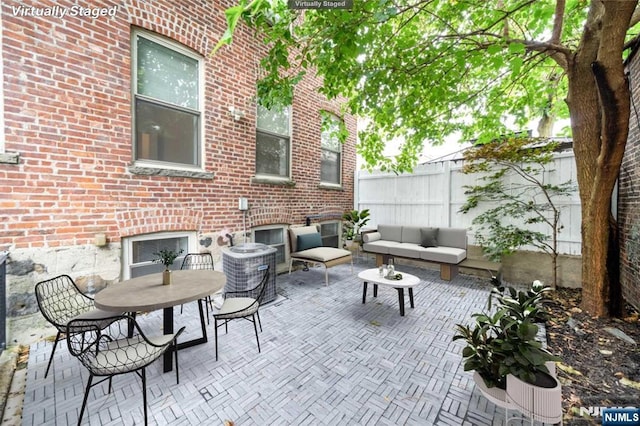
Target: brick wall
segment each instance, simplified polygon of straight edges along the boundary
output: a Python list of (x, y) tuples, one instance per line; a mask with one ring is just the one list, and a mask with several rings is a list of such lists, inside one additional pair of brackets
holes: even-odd
[[(259, 219), (261, 225), (273, 219), (276, 223), (303, 223), (305, 216), (318, 213), (327, 206), (344, 211), (353, 206), (353, 176), (355, 165), (355, 119), (346, 116), (346, 124), (352, 133), (343, 150), (343, 189), (337, 190), (320, 188), (320, 108), (339, 113), (339, 104), (325, 101), (316, 91), (320, 80), (310, 75), (296, 89), (293, 107), (292, 152), (292, 176), (296, 186), (282, 186), (252, 182), (255, 166), (255, 86), (259, 59), (265, 50), (242, 25), (237, 32), (232, 46), (212, 57), (209, 53), (225, 27), (223, 8), (235, 2), (201, 1), (91, 1), (91, 7), (118, 7), (115, 17), (50, 17), (16, 16), (13, 9), (19, 5), (43, 7), (43, 2), (2, 2), (6, 151), (20, 153), (19, 164), (0, 164), (0, 184), (6, 191), (0, 202), (0, 249), (14, 250), (41, 247), (61, 247), (93, 243), (95, 233), (105, 233), (109, 242), (116, 243), (124, 236), (168, 230), (195, 230), (202, 233), (217, 232), (223, 228), (240, 229), (243, 217), (237, 206), (237, 197), (248, 197), (252, 212), (279, 211), (272, 219)], [(132, 157), (130, 39), (132, 26), (150, 30), (179, 42), (205, 57), (206, 82), (204, 119), (205, 131), (204, 169), (214, 178), (174, 177), (131, 173)], [(228, 112), (229, 105), (242, 109), (247, 114), (239, 121), (233, 121)], [(61, 7), (72, 7), (76, 1), (58, 1)]]
[(629, 76), (632, 92), (632, 107), (629, 130), (629, 135), (619, 178), (618, 212), (620, 239), (621, 277), (624, 299), (640, 309), (640, 130), (639, 126), (640, 120), (640, 56), (636, 53), (628, 64)]
[[(121, 278), (121, 238), (163, 231), (197, 231), (200, 249), (211, 251), (220, 259), (220, 248), (215, 242), (221, 230), (243, 231), (245, 219), (250, 227), (272, 224), (303, 224), (307, 216), (331, 212), (333, 218), (353, 207), (356, 119), (344, 117), (350, 136), (343, 148), (343, 185), (340, 190), (320, 187), (320, 109), (340, 113), (340, 104), (328, 101), (315, 92), (320, 83), (316, 76), (307, 76), (296, 89), (292, 112), (292, 185), (273, 185), (252, 180), (255, 170), (255, 99), (259, 60), (266, 50), (247, 27), (239, 25), (232, 46), (210, 56), (211, 50), (226, 28), (223, 10), (235, 1), (158, 0), (92, 1), (90, 8), (115, 7), (115, 16), (31, 16), (30, 8), (51, 8), (52, 2), (10, 0), (1, 2), (5, 151), (0, 153), (0, 251), (8, 250), (8, 315), (15, 318), (10, 334), (19, 334), (19, 328), (27, 328), (20, 341), (25, 344), (39, 336), (33, 329), (45, 324), (35, 302), (33, 291), (35, 282), (62, 273), (71, 274), (82, 288), (97, 290)], [(132, 162), (131, 29), (142, 28), (179, 42), (204, 57), (205, 78), (203, 119), (204, 125), (203, 171), (179, 173), (173, 170), (149, 170)], [(238, 207), (238, 197), (247, 197), (250, 207), (246, 219)], [(230, 105), (243, 111), (246, 116), (237, 122), (229, 114)], [(61, 9), (70, 9), (79, 2), (63, 0), (54, 3)], [(107, 246), (96, 247), (96, 234), (106, 234)]]

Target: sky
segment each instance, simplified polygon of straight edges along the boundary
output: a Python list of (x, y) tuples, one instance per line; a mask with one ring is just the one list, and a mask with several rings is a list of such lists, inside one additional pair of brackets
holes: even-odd
[[(459, 138), (454, 135), (447, 138), (443, 144), (439, 145), (433, 145), (426, 142), (418, 160), (418, 164), (422, 163), (445, 156), (452, 153), (459, 151), (471, 146), (471, 143), (459, 141)], [(387, 143), (384, 152), (384, 156), (393, 156), (399, 153), (399, 148), (402, 140), (394, 140)], [(554, 125), (554, 136), (557, 136), (557, 132), (558, 132), (570, 124), (569, 120), (558, 120)], [(537, 131), (537, 120), (530, 122), (529, 128), (524, 130), (531, 130), (533, 136), (538, 136)], [(363, 160), (359, 158), (358, 160), (360, 165)]]

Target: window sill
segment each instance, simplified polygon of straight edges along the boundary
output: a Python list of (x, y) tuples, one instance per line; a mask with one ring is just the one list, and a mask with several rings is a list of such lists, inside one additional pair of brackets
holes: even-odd
[(281, 178), (262, 176), (255, 176), (251, 178), (251, 184), (264, 184), (284, 186), (294, 187), (296, 185), (295, 181), (291, 180), (287, 178)]
[(197, 170), (175, 169), (152, 167), (133, 165), (129, 165), (128, 170), (130, 173), (138, 175), (157, 176), (161, 176), (182, 177), (198, 179), (205, 179), (212, 180), (214, 177), (214, 173), (206, 172)]
[(20, 158), (20, 154), (18, 153), (10, 153), (6, 152), (4, 153), (0, 153), (0, 163), (7, 164), (19, 164)]
[(319, 189), (335, 190), (340, 191), (344, 191), (344, 189), (342, 185), (336, 184), (324, 183), (320, 183), (318, 186)]

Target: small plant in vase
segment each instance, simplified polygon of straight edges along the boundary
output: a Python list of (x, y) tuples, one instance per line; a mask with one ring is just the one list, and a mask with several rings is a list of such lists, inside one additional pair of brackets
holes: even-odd
[(171, 285), (171, 272), (169, 268), (173, 264), (175, 260), (183, 251), (181, 248), (178, 252), (167, 249), (163, 249), (158, 252), (153, 253), (157, 258), (153, 260), (154, 262), (161, 263), (165, 266), (165, 270), (163, 272), (163, 285)]

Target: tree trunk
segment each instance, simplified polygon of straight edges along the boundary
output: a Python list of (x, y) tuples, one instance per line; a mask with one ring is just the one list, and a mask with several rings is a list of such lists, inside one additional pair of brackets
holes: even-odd
[(620, 265), (608, 263), (609, 243), (609, 222), (612, 192), (618, 176), (627, 138), (630, 113), (630, 93), (621, 58), (626, 30), (638, 1), (614, 1), (602, 2), (593, 0), (581, 42), (568, 67), (569, 92), (567, 101), (570, 111), (574, 141), (574, 149), (582, 211), (582, 306), (590, 315), (609, 316), (610, 287), (608, 266), (617, 269)]
[[(603, 196), (610, 191), (602, 188), (602, 193), (600, 197), (590, 197), (593, 201), (583, 209), (582, 226), (582, 308), (593, 316), (608, 316), (608, 290), (609, 286), (607, 270), (608, 240), (609, 233), (608, 222), (608, 216), (610, 212), (610, 203), (597, 200), (603, 198), (610, 200), (610, 196)], [(594, 181), (593, 187), (602, 186)], [(585, 192), (594, 193), (593, 189)]]
[[(617, 113), (601, 111), (610, 107), (599, 104), (591, 109), (584, 104), (584, 108), (574, 108), (575, 113), (583, 120), (600, 121), (600, 112), (609, 115), (609, 119), (616, 119), (618, 128), (604, 137), (605, 130), (596, 132), (574, 132), (574, 149), (578, 174), (578, 180), (582, 210), (582, 308), (594, 316), (609, 316), (610, 290), (611, 290), (609, 278), (618, 276), (619, 263), (608, 262), (609, 250), (611, 203), (612, 192), (618, 175), (628, 131), (629, 108), (624, 114), (624, 108), (613, 108)], [(624, 98), (629, 99), (629, 92), (627, 88), (618, 90), (616, 104), (624, 104)], [(615, 140), (608, 154), (603, 152), (608, 149), (599, 145), (609, 143), (611, 139)], [(593, 147), (599, 147), (596, 156)], [(614, 270), (609, 272), (608, 267)]]
[(555, 121), (554, 117), (549, 115), (546, 111), (542, 113), (542, 118), (539, 120), (537, 128), (539, 138), (540, 137), (553, 137), (553, 128)]

